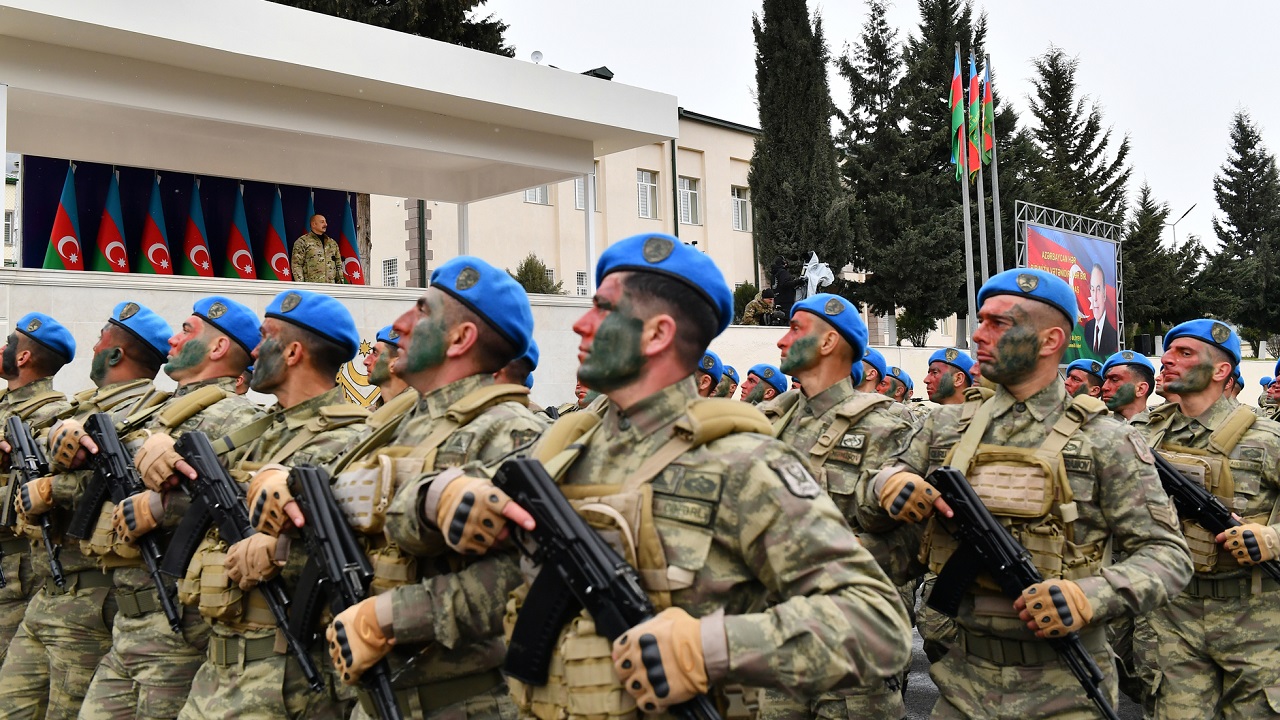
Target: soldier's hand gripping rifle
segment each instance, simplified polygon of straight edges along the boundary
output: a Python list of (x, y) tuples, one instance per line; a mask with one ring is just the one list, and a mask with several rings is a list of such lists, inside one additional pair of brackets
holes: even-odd
[[(191, 494), (203, 504), (220, 533), (221, 539), (229, 545), (239, 542), (256, 532), (250, 520), (246, 503), (238, 485), (221, 464), (207, 436), (201, 431), (191, 431), (183, 434), (175, 443), (175, 449), (197, 473), (197, 479), (190, 482)], [(263, 594), (265, 601), (311, 689), (319, 692), (323, 687), (323, 678), (302, 641), (289, 630), (288, 609), (290, 602), (281, 578), (277, 576), (260, 583), (257, 587)]]
[[(303, 465), (290, 470), (290, 485), (305, 518), (305, 523), (300, 529), (307, 546), (309, 558), (302, 572), (289, 615), (291, 635), (302, 639), (307, 647), (317, 639), (324, 595), (328, 597), (330, 610), (335, 615), (365, 599), (374, 574), (372, 566), (333, 496), (328, 473), (324, 469)], [(385, 657), (363, 673), (361, 683), (372, 698), (380, 716), (385, 720), (402, 720), (392, 686), (390, 669)]]
[[(493, 483), (533, 516), (537, 527), (527, 533), (537, 545), (533, 550), (521, 544), (521, 549), (542, 568), (528, 593), (516, 623), (503, 668), (505, 673), (531, 685), (546, 685), (552, 655), (561, 629), (584, 608), (591, 615), (598, 633), (612, 643), (617, 637), (654, 616), (654, 608), (640, 585), (638, 573), (574, 510), (539, 461), (522, 458), (505, 461), (498, 471)], [(689, 701), (670, 708), (670, 712), (685, 720), (721, 720), (709, 697), (700, 695)]]
[[(1216, 535), (1242, 524), (1221, 501), (1198, 482), (1184, 475), (1164, 457), (1157, 452), (1153, 452), (1157, 471), (1165, 491), (1173, 500), (1180, 516), (1195, 521)], [(1260, 568), (1276, 581), (1280, 583), (1280, 561), (1275, 559), (1257, 564)]]
[[(28, 425), (15, 415), (11, 415), (7, 420), (5, 437), (12, 448), (10, 454), (11, 466), (18, 476), (11, 489), (16, 493), (19, 484), (27, 484), (39, 478), (50, 474), (49, 465), (46, 454), (34, 438)], [(43, 543), (49, 558), (52, 578), (59, 588), (65, 588), (66, 582), (62, 565), (60, 561), (60, 546), (54, 542), (52, 524), (49, 513), (43, 513), (39, 518)], [(10, 503), (4, 516), (11, 520), (4, 525), (11, 526), (14, 511), (12, 505), (13, 501), (12, 497), (6, 502)], [(4, 576), (0, 572), (0, 587), (4, 587)]]
[[(1004, 595), (1012, 600), (1019, 598), (1024, 589), (1045, 580), (1032, 562), (1030, 554), (990, 512), (958, 469), (943, 466), (931, 473), (927, 479), (939, 492), (954, 512), (954, 517), (944, 523), (959, 544), (959, 548), (940, 572), (927, 604), (945, 615), (955, 617), (969, 587), (981, 572), (986, 571), (1000, 587)], [(1102, 691), (1103, 674), (1075, 632), (1062, 637), (1045, 640), (1077, 679), (1102, 715), (1109, 720), (1120, 720)]]

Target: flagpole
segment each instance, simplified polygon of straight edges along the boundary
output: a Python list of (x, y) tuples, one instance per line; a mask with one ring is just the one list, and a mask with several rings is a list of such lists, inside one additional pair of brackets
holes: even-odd
[[(979, 136), (977, 145), (979, 156), (977, 171), (977, 202), (981, 275), (982, 284), (985, 284), (989, 278), (989, 263), (986, 236), (985, 209), (985, 201), (983, 183), (983, 165), (981, 157), (983, 141), (981, 134), (982, 121), (978, 122), (979, 130)], [(978, 104), (980, 118), (982, 110), (982, 102), (981, 93), (979, 93)], [(966, 120), (972, 120), (972, 113), (966, 113)], [(971, 71), (977, 72), (973, 70), (973, 56), (971, 52)], [(970, 97), (970, 107), (975, 100)]]
[[(997, 273), (1005, 270), (1002, 239), (1000, 205), (998, 185), (998, 177), (997, 144), (994, 121), (991, 128), (992, 146), (990, 165), (992, 169), (991, 174), (993, 205), (993, 223)], [(991, 60), (989, 54), (985, 56), (987, 80), (990, 84)]]
[[(974, 292), (973, 270), (972, 231), (971, 227), (967, 161), (968, 123), (967, 111), (963, 121), (962, 140), (956, 153), (958, 162), (962, 168), (961, 181), (963, 209), (963, 228), (964, 232), (966, 296), (967, 305), (966, 332), (962, 338), (957, 332), (956, 342), (959, 347), (967, 349), (973, 325), (976, 321), (976, 300)], [(960, 51), (960, 43), (956, 42), (957, 57)]]

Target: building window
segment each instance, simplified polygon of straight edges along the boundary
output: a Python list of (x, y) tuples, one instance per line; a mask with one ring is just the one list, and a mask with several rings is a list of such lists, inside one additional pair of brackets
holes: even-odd
[(680, 176), (678, 182), (679, 220), (681, 224), (688, 224), (695, 225), (700, 224), (699, 203), (699, 179)]
[(398, 287), (398, 260), (394, 258), (382, 260), (382, 266), (383, 286), (394, 287)]
[(545, 185), (528, 189), (524, 191), (524, 201), (528, 203), (544, 205), (549, 205), (549, 200), (548, 187)]
[(642, 170), (637, 170), (638, 208), (638, 217), (653, 219), (657, 218), (658, 199), (657, 172)]
[(3, 243), (4, 247), (12, 247), (14, 244), (13, 230), (14, 218), (14, 211), (6, 210), (3, 217)]
[(749, 188), (736, 186), (731, 188), (732, 208), (732, 226), (734, 230), (750, 232), (750, 215)]
[(579, 271), (575, 273), (576, 281), (576, 294), (579, 296), (587, 296), (587, 273), (585, 272)]
[(553, 269), (549, 268), (544, 268), (544, 275), (547, 282), (551, 284), (555, 284), (555, 274)]

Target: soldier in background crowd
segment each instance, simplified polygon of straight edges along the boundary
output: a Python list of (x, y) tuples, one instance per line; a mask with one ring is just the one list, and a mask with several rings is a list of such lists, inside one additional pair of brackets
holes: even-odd
[(1107, 359), (1102, 368), (1103, 382), (1101, 398), (1110, 410), (1130, 422), (1137, 422), (1146, 418), (1148, 401), (1155, 387), (1155, 368), (1147, 358), (1136, 352), (1126, 350), (1115, 353)]
[(775, 309), (775, 291), (769, 287), (758, 293), (745, 307), (742, 318), (742, 325), (771, 326), (780, 325), (779, 318), (780, 313)]
[(925, 385), (929, 400), (940, 405), (962, 404), (966, 398), (965, 391), (974, 384), (974, 376), (972, 372), (976, 365), (969, 354), (957, 348), (949, 347), (934, 352), (929, 359), (928, 369), (925, 378)]
[(699, 361), (695, 377), (697, 384), (698, 395), (703, 398), (712, 397), (715, 393), (724, 376), (724, 366), (718, 355), (708, 349)]
[(778, 367), (765, 363), (759, 363), (750, 368), (742, 385), (741, 401), (754, 404), (770, 400), (784, 392), (788, 389), (786, 378)]
[(398, 396), (408, 387), (404, 380), (391, 372), (391, 367), (399, 353), (399, 334), (389, 324), (376, 332), (374, 346), (364, 360), (368, 383), (379, 387), (379, 397), (377, 403), (370, 408), (375, 410)]
[(888, 364), (882, 353), (875, 349), (868, 347), (862, 359), (863, 369), (863, 380), (855, 389), (865, 393), (875, 393), (880, 392), (880, 388), (885, 385), (884, 380), (888, 373)]
[(910, 401), (913, 385), (910, 377), (904, 370), (897, 366), (889, 366), (887, 377), (883, 394), (899, 403), (906, 403)]
[(331, 283), (341, 284), (345, 282), (342, 266), (342, 258), (337, 241), (326, 234), (327, 220), (323, 215), (315, 214), (309, 220), (309, 232), (295, 240), (292, 248), (291, 265), (293, 280), (298, 282)]
[(1257, 400), (1257, 405), (1264, 410), (1275, 404), (1275, 400), (1270, 395), (1269, 389), (1274, 382), (1274, 378), (1270, 376), (1265, 376), (1260, 379), (1259, 383), (1262, 389)]
[(1100, 399), (1102, 393), (1103, 375), (1103, 364), (1096, 360), (1082, 358), (1071, 362), (1066, 369), (1064, 380), (1068, 394), (1073, 397), (1084, 395)]
[(735, 368), (728, 365), (724, 365), (724, 372), (715, 392), (714, 397), (723, 398), (732, 398), (738, 387), (739, 383), (739, 375)]

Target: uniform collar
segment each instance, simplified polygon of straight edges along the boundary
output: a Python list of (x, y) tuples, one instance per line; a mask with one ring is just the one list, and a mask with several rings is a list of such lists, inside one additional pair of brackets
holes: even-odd
[(496, 383), (491, 374), (482, 373), (463, 378), (447, 385), (422, 395), (418, 402), (419, 414), (425, 411), (428, 417), (436, 419), (444, 416), (450, 407), (474, 391)]
[(811, 398), (805, 397), (801, 391), (802, 409), (811, 416), (820, 417), (856, 393), (853, 387), (851, 378), (847, 376)]
[(91, 396), (90, 401), (96, 404), (106, 400), (117, 394), (150, 384), (153, 380), (146, 378), (140, 378), (132, 380), (113, 383), (101, 387)]
[(221, 377), (180, 385), (178, 387), (174, 393), (173, 397), (178, 398), (182, 397), (189, 393), (209, 385), (213, 385), (227, 392), (234, 394), (237, 377)]
[(1180, 406), (1178, 410), (1173, 416), (1170, 426), (1170, 430), (1179, 430), (1197, 423), (1211, 431), (1220, 427), (1233, 412), (1235, 408), (1224, 394), (1218, 398), (1207, 410), (1197, 417), (1193, 418), (1182, 413)]
[(611, 401), (604, 418), (605, 426), (611, 433), (622, 432), (632, 430), (642, 437), (651, 435), (685, 415), (689, 402), (698, 399), (697, 386), (693, 376), (691, 375), (639, 401), (624, 411)]
[(300, 427), (317, 415), (320, 408), (344, 403), (344, 392), (341, 387), (336, 386), (331, 389), (287, 409), (281, 409), (277, 406), (272, 409), (274, 423), (283, 422), (287, 428), (291, 430)]
[(41, 378), (19, 388), (8, 391), (5, 397), (6, 400), (13, 403), (21, 402), (34, 397), (41, 393), (52, 391), (52, 385), (53, 381), (51, 377)]
[(1064, 407), (1066, 403), (1067, 397), (1065, 386), (1062, 382), (1055, 381), (1036, 393), (1025, 401), (1020, 402), (1003, 386), (999, 386), (990, 401), (992, 405), (992, 418), (998, 418), (1012, 410), (1019, 412), (1028, 411), (1038, 421), (1044, 421), (1048, 416)]

